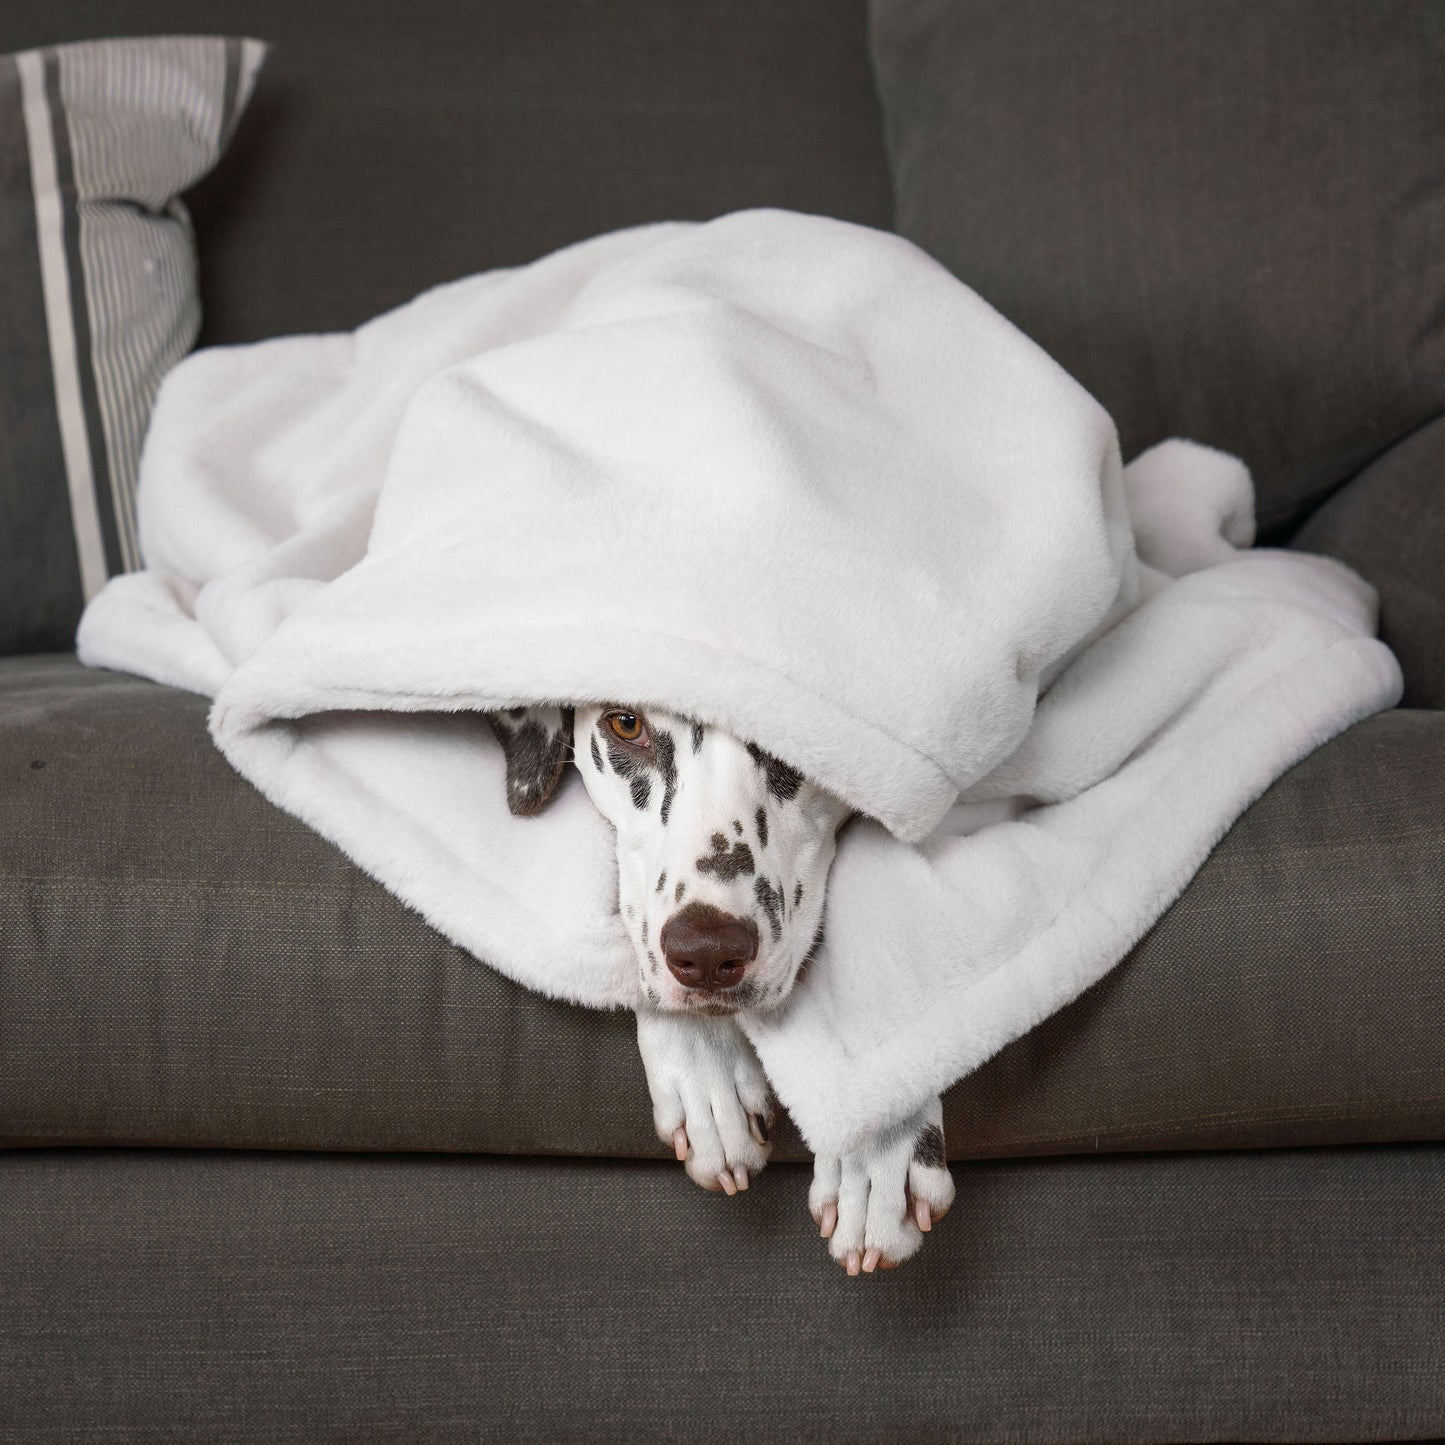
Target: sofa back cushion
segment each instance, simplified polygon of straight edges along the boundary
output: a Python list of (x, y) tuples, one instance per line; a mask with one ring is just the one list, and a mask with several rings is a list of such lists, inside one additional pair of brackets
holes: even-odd
[(1445, 8), (1435, 0), (1212, 0), (1202, 4), (1099, 0), (1086, 6), (1019, 0), (872, 0), (871, 38), (897, 192), (897, 224), (1062, 361), (1116, 416), (1126, 458), (1169, 434), (1183, 434), (1242, 455), (1255, 472), (1263, 533), (1276, 534), (1399, 438), (1445, 407)]
[(203, 257), (204, 342), (246, 341), (280, 333), (347, 328), (433, 284), (478, 270), (523, 262), (592, 233), (659, 219), (700, 218), (752, 205), (781, 205), (881, 225), (891, 221), (891, 195), (868, 59), (864, 0), (689, 0), (685, 5), (646, 0), (434, 0), (301, 3), (289, 0), (102, 0), (58, 6), (51, 0), (8, 0), (0, 9), (0, 48), (92, 34), (240, 26), (270, 43), (267, 66), (224, 172), (190, 197)]
[(1445, 709), (1445, 418), (1444, 414), (1409, 435), (1373, 461), (1353, 480), (1316, 510), (1290, 540), (1290, 547), (1334, 556), (1357, 570), (1377, 588), (1380, 608), (1380, 636), (1397, 654), (1405, 680), (1404, 707)]

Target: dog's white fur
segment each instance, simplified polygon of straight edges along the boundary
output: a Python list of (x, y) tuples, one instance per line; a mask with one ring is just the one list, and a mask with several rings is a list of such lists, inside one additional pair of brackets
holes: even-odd
[[(667, 922), (684, 904), (703, 901), (732, 916), (753, 920), (759, 931), (758, 953), (743, 982), (746, 998), (724, 1001), (723, 1009), (775, 1007), (790, 991), (822, 925), (827, 877), (835, 854), (838, 829), (853, 811), (823, 789), (783, 768), (781, 792), (769, 784), (774, 759), (750, 753), (746, 745), (720, 729), (703, 727), (677, 714), (654, 709), (636, 712), (645, 727), (638, 744), (627, 744), (610, 735), (605, 719), (617, 710), (595, 706), (576, 710), (573, 758), (594, 803), (616, 832), (620, 910), (636, 952), (644, 994), (661, 1009), (717, 1008), (717, 999), (684, 986), (662, 966), (660, 937)], [(645, 787), (645, 803), (639, 806), (632, 793), (635, 779)], [(639, 769), (630, 777), (620, 774), (614, 761)]]
[[(673, 1148), (696, 1184), (731, 1195), (745, 1190), (768, 1161), (774, 1112), (767, 1080), (750, 1043), (731, 1014), (774, 1010), (783, 1003), (822, 938), (827, 884), (839, 830), (853, 813), (848, 806), (757, 747), (671, 712), (591, 705), (567, 715), (561, 708), (519, 709), (492, 722), (507, 753), (509, 800), (524, 815), (544, 806), (559, 780), (566, 741), (592, 801), (615, 830), (619, 903), (649, 1006), (637, 1010), (637, 1035), (660, 1139)], [(896, 1266), (918, 1251), (924, 1231), (949, 1208), (955, 1191), (943, 1154), (941, 1100), (937, 1100), (848, 1156), (818, 1156), (808, 1204), (836, 1260), (852, 1274)], [(758, 928), (758, 951), (738, 986), (717, 992), (689, 987), (670, 974), (662, 947), (663, 929), (678, 910), (699, 901)], [(637, 735), (624, 739), (609, 724), (625, 716)]]

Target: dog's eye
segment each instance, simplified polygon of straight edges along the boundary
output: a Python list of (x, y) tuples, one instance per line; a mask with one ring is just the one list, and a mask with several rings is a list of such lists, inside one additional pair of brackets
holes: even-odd
[(605, 720), (606, 724), (615, 737), (624, 742), (637, 746), (645, 746), (648, 740), (646, 726), (641, 716), (633, 712), (619, 710), (607, 714)]

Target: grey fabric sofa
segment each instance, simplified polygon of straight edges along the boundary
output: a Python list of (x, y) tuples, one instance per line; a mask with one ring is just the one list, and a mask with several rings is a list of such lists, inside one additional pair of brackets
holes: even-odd
[[(807, 1151), (785, 1124), (770, 1169), (739, 1200), (701, 1194), (655, 1140), (629, 1016), (586, 1013), (530, 995), (458, 950), (231, 772), (207, 740), (204, 700), (50, 654), (0, 659), (0, 1439), (1010, 1441), (1409, 1440), (1445, 1435), (1445, 409), (1445, 248), (1411, 249), (1420, 226), (1445, 236), (1445, 102), (1425, 84), (1445, 57), (1445, 12), (1433, 4), (1000, 5), (809, 0), (423, 0), (294, 5), (278, 0), (13, 0), (0, 10), (0, 51), (96, 35), (214, 31), (267, 38), (274, 49), (229, 156), (194, 193), (209, 344), (351, 325), (431, 284), (624, 224), (774, 203), (907, 230), (1052, 348), (1119, 414), (1129, 452), (1177, 428), (1255, 461), (1267, 540), (1340, 555), (1381, 589), (1384, 631), (1407, 671), (1407, 706), (1350, 730), (1283, 777), (1238, 823), (1162, 921), (1104, 982), (949, 1092), (945, 1119), (960, 1199), (917, 1261), (884, 1278), (846, 1279), (827, 1257), (806, 1215)], [(1196, 204), (1209, 178), (1240, 206)], [(1291, 247), (1297, 225), (1337, 243)]]

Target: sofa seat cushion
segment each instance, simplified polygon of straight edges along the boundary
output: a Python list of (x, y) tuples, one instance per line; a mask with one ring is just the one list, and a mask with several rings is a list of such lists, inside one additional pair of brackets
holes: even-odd
[[(229, 768), (208, 740), (205, 699), (53, 656), (0, 661), (0, 1145), (102, 1144), (656, 1155), (656, 1142), (630, 1015), (589, 1012), (527, 992), (447, 942), (305, 826), (275, 809)], [(1176, 904), (1118, 970), (949, 1092), (947, 1118), (953, 1157), (1433, 1139), (1445, 1136), (1445, 714), (1401, 711), (1379, 716), (1345, 734), (1289, 773), (1241, 820)], [(805, 1157), (796, 1134), (781, 1130), (779, 1157)]]

